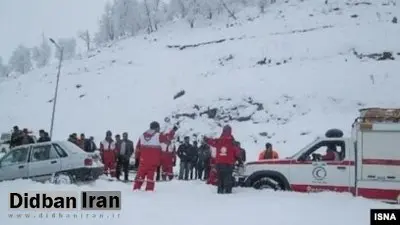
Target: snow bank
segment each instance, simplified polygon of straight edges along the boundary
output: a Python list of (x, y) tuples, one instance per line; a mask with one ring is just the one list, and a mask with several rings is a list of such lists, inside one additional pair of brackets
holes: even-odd
[[(189, 224), (199, 225), (208, 224), (212, 225), (223, 224), (229, 224), (236, 225), (265, 223), (290, 225), (294, 224), (325, 225), (348, 224), (357, 225), (364, 225), (369, 223), (369, 208), (390, 208), (399, 207), (360, 198), (354, 198), (345, 194), (330, 193), (308, 194), (281, 192), (258, 191), (251, 189), (235, 189), (233, 195), (217, 195), (215, 187), (208, 186), (201, 182), (183, 182), (177, 181), (157, 183), (155, 193), (133, 192), (131, 184), (125, 184), (117, 182), (98, 181), (90, 186), (82, 186), (66, 185), (62, 186), (38, 183), (24, 180), (17, 181), (0, 183), (1, 198), (0, 217), (3, 222), (8, 225), (29, 223), (45, 225), (50, 224), (69, 224), (73, 223), (77, 225), (96, 224), (113, 224), (118, 225), (136, 223), (146, 225), (170, 224), (183, 225)], [(38, 191), (81, 191), (84, 190), (120, 190), (122, 194), (122, 209), (119, 218), (100, 219), (92, 218), (68, 218), (58, 219), (48, 218), (41, 219), (37, 218), (24, 219), (9, 218), (9, 211), (7, 207), (8, 198), (7, 193), (11, 192)], [(105, 216), (111, 216), (111, 212), (103, 212)], [(38, 215), (40, 212), (34, 212), (29, 215)]]

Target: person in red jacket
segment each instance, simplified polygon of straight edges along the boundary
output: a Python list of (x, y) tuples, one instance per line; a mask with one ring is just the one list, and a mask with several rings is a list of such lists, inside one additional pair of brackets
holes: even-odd
[(172, 180), (174, 176), (173, 175), (173, 168), (175, 164), (176, 166), (176, 148), (173, 142), (171, 142), (167, 144), (163, 144), (162, 148), (161, 163), (161, 169), (162, 173), (161, 177), (163, 181), (167, 180), (167, 176), (169, 180)]
[(227, 125), (223, 127), (222, 135), (219, 138), (213, 139), (206, 138), (206, 142), (211, 146), (216, 147), (215, 163), (217, 172), (218, 186), (217, 193), (221, 194), (226, 193), (232, 193), (233, 183), (233, 172), (236, 161), (240, 161), (238, 162), (241, 163), (240, 150), (235, 143), (234, 137), (232, 135), (232, 130), (230, 126)]
[(112, 135), (111, 131), (107, 131), (106, 133), (106, 137), (100, 144), (100, 153), (103, 160), (104, 167), (104, 171), (106, 175), (110, 174), (112, 178), (113, 177), (116, 177), (116, 158), (117, 150), (115, 141), (112, 139)]
[(155, 181), (154, 176), (156, 172), (157, 168), (161, 163), (161, 143), (168, 144), (173, 138), (177, 129), (176, 125), (170, 132), (165, 134), (160, 132), (160, 127), (159, 123), (154, 121), (150, 125), (150, 129), (143, 133), (140, 137), (137, 143), (136, 149), (137, 149), (135, 157), (139, 160), (139, 165), (137, 173), (134, 183), (133, 190), (139, 190), (146, 179), (146, 191), (153, 191), (155, 186)]

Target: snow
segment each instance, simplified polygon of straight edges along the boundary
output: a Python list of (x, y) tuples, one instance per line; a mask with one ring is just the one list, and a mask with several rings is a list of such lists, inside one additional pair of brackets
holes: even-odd
[[(183, 118), (178, 135), (218, 135), (221, 129), (216, 122), (194, 109), (194, 104), (203, 109), (208, 107), (229, 110), (237, 106), (234, 116), (252, 116), (252, 120), (243, 122), (230, 121), (234, 134), (246, 150), (248, 160), (255, 159), (267, 140), (272, 143), (281, 157), (290, 156), (330, 128), (341, 128), (346, 135), (350, 135), (351, 124), (358, 115), (358, 109), (366, 107), (399, 107), (398, 89), (400, 85), (399, 68), (398, 24), (390, 23), (392, 17), (400, 13), (399, 6), (384, 6), (377, 0), (368, 5), (349, 6), (342, 0), (330, 0), (327, 6), (321, 1), (292, 2), (269, 6), (265, 15), (248, 20), (248, 16), (255, 17), (255, 10), (249, 9), (238, 14), (239, 19), (231, 28), (225, 25), (233, 22), (223, 18), (209, 26), (207, 21), (200, 21), (195, 29), (190, 29), (187, 23), (178, 21), (166, 25), (157, 32), (150, 35), (140, 35), (89, 53), (90, 57), (63, 62), (53, 139), (66, 139), (70, 133), (77, 132), (92, 136), (99, 142), (108, 128), (115, 133), (128, 132), (134, 142), (153, 120), (162, 121), (173, 113), (196, 113), (197, 119)], [(236, 189), (234, 197), (215, 195), (215, 188), (194, 182), (188, 183), (174, 182), (157, 184), (157, 190), (155, 194), (133, 193), (130, 185), (100, 181), (91, 186), (57, 186), (20, 181), (0, 183), (0, 187), (6, 192), (13, 190), (25, 190), (29, 185), (29, 190), (86, 190), (122, 190), (124, 200), (120, 223), (124, 224), (133, 220), (138, 221), (142, 224), (157, 224), (171, 220), (177, 225), (190, 223), (197, 224), (238, 224), (271, 221), (275, 224), (340, 224), (367, 224), (369, 219), (369, 208), (393, 206), (337, 193), (306, 194), (292, 193), (262, 193), (249, 189)], [(17, 78), (11, 78), (0, 83), (0, 129), (7, 132), (13, 126), (27, 127), (34, 130), (49, 129), (55, 83), (56, 63), (45, 68), (38, 69)], [(353, 54), (353, 50), (365, 54), (393, 51), (395, 60), (379, 61), (367, 58), (359, 59)], [(184, 45), (223, 39), (236, 38), (225, 42), (181, 50), (167, 47), (167, 45)], [(260, 111), (248, 102), (249, 97), (264, 106)], [(174, 101), (173, 96), (183, 88), (186, 94)], [(272, 60), (270, 65), (257, 65), (265, 57)], [(199, 212), (207, 217), (200, 220), (192, 216)], [(300, 33), (292, 31), (319, 28), (312, 31)], [(10, 220), (6, 224), (22, 223), (22, 220)], [(173, 123), (164, 125), (171, 129)], [(40, 223), (52, 223), (42, 219)], [(60, 224), (68, 220), (58, 220)], [(95, 221), (102, 224), (108, 221)], [(355, 13), (359, 17), (351, 18)], [(267, 217), (259, 218), (267, 213)]]
[[(393, 16), (400, 11), (398, 6), (381, 6), (380, 0), (371, 5), (348, 6), (342, 1), (328, 5), (307, 1), (302, 3), (274, 5), (268, 8), (268, 12), (251, 22), (246, 19), (249, 15), (255, 15), (254, 10), (243, 11), (240, 15), (241, 21), (232, 27), (226, 28), (226, 20), (217, 22), (210, 27), (200, 23), (199, 28), (190, 29), (186, 23), (177, 21), (150, 35), (141, 35), (121, 41), (109, 47), (90, 53), (90, 57), (64, 62), (61, 76), (54, 135), (55, 139), (66, 139), (69, 133), (76, 132), (94, 136), (98, 142), (108, 128), (115, 132), (127, 131), (134, 140), (147, 128), (150, 121), (155, 120), (161, 121), (173, 112), (190, 112), (195, 104), (204, 107), (227, 107), (241, 105), (249, 97), (263, 104), (264, 110), (255, 112), (253, 120), (261, 123), (243, 122), (231, 122), (235, 135), (247, 150), (250, 158), (255, 158), (266, 141), (273, 143), (282, 156), (289, 156), (329, 128), (341, 128), (348, 136), (351, 123), (358, 114), (357, 110), (362, 107), (381, 106), (399, 107), (399, 101), (395, 98), (400, 81), (396, 73), (399, 67), (399, 60), (379, 61), (368, 59), (359, 59), (352, 53), (353, 49), (364, 54), (387, 51), (400, 52), (397, 39), (399, 31), (396, 24), (390, 22), (389, 11)], [(51, 101), (54, 91), (56, 63), (46, 68), (35, 70), (23, 76), (0, 83), (0, 104), (8, 106), (0, 111), (1, 129), (7, 130), (14, 125), (36, 129), (49, 128), (52, 106)], [(187, 119), (182, 124), (181, 135), (195, 133), (217, 135), (220, 128), (213, 121), (203, 117), (195, 120)], [(220, 43), (181, 50), (165, 47), (171, 45), (192, 44), (226, 38), (241, 38)], [(295, 30), (323, 27), (328, 25), (333, 27), (302, 33), (290, 33)], [(265, 57), (271, 60), (273, 65), (256, 65)], [(187, 93), (174, 101), (172, 97), (183, 88)], [(255, 111), (253, 106), (239, 113), (244, 116)], [(273, 135), (269, 137), (260, 136), (259, 132), (266, 132)], [(382, 12), (380, 19), (374, 17), (377, 12)], [(360, 14), (357, 19), (350, 18), (354, 14)], [(286, 64), (274, 65), (286, 59)], [(340, 7), (340, 11), (333, 11), (333, 7)], [(230, 97), (231, 101), (219, 100)], [(308, 130), (308, 135), (299, 135)], [(229, 54), (234, 57), (227, 61)]]
[[(7, 192), (26, 192), (28, 186), (30, 191), (49, 192), (64, 191), (109, 191), (120, 190), (122, 195), (122, 210), (115, 212), (105, 211), (97, 212), (93, 211), (87, 212), (98, 215), (102, 213), (105, 217), (114, 215), (115, 218), (104, 219), (82, 218), (77, 219), (69, 218), (57, 219), (58, 212), (55, 219), (51, 218), (53, 212), (47, 212), (50, 218), (46, 219), (33, 218), (25, 219), (8, 218), (10, 213), (15, 217), (19, 213), (23, 213), (23, 217), (27, 212), (10, 211), (7, 204), (1, 204), (0, 208), (1, 216), (8, 225), (40, 222), (41, 225), (54, 224), (69, 224), (73, 221), (75, 225), (86, 224), (127, 224), (133, 221), (145, 225), (152, 225), (166, 223), (172, 223), (178, 225), (183, 225), (189, 223), (196, 225), (205, 224), (242, 224), (266, 222), (276, 224), (319, 224), (323, 221), (325, 225), (344, 224), (363, 225), (369, 223), (369, 208), (398, 208), (400, 207), (360, 198), (354, 198), (348, 195), (333, 193), (306, 194), (279, 192), (261, 192), (251, 189), (235, 189), (233, 195), (217, 195), (215, 187), (208, 186), (196, 181), (190, 182), (176, 181), (157, 183), (155, 193), (132, 192), (132, 185), (118, 182), (110, 182), (99, 180), (94, 184), (83, 186), (42, 184), (24, 180), (1, 183), (0, 190), (3, 193), (0, 198), (3, 203), (8, 202)], [(42, 212), (31, 212), (30, 217), (37, 216)], [(79, 212), (64, 212), (62, 213), (81, 213)]]

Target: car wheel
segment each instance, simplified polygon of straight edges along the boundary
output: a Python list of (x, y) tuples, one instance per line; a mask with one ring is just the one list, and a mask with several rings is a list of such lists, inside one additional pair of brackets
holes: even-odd
[(273, 177), (264, 176), (263, 177), (259, 177), (259, 178), (252, 182), (252, 187), (259, 190), (265, 189), (276, 190), (274, 191), (281, 190), (285, 190), (285, 189), (281, 182), (277, 179), (271, 178)]
[(53, 183), (56, 184), (71, 184), (73, 183), (73, 179), (72, 176), (66, 173), (59, 173), (61, 174), (57, 174), (54, 176)]

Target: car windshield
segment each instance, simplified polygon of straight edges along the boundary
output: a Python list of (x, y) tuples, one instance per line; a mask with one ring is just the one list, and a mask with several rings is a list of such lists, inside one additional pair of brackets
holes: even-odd
[(301, 156), (301, 155), (304, 151), (303, 150), (307, 148), (308, 149), (311, 145), (315, 145), (313, 144), (318, 141), (321, 138), (316, 138), (315, 140), (311, 142), (303, 148), (295, 153), (293, 156), (289, 157), (286, 158), (289, 159), (296, 159)]

